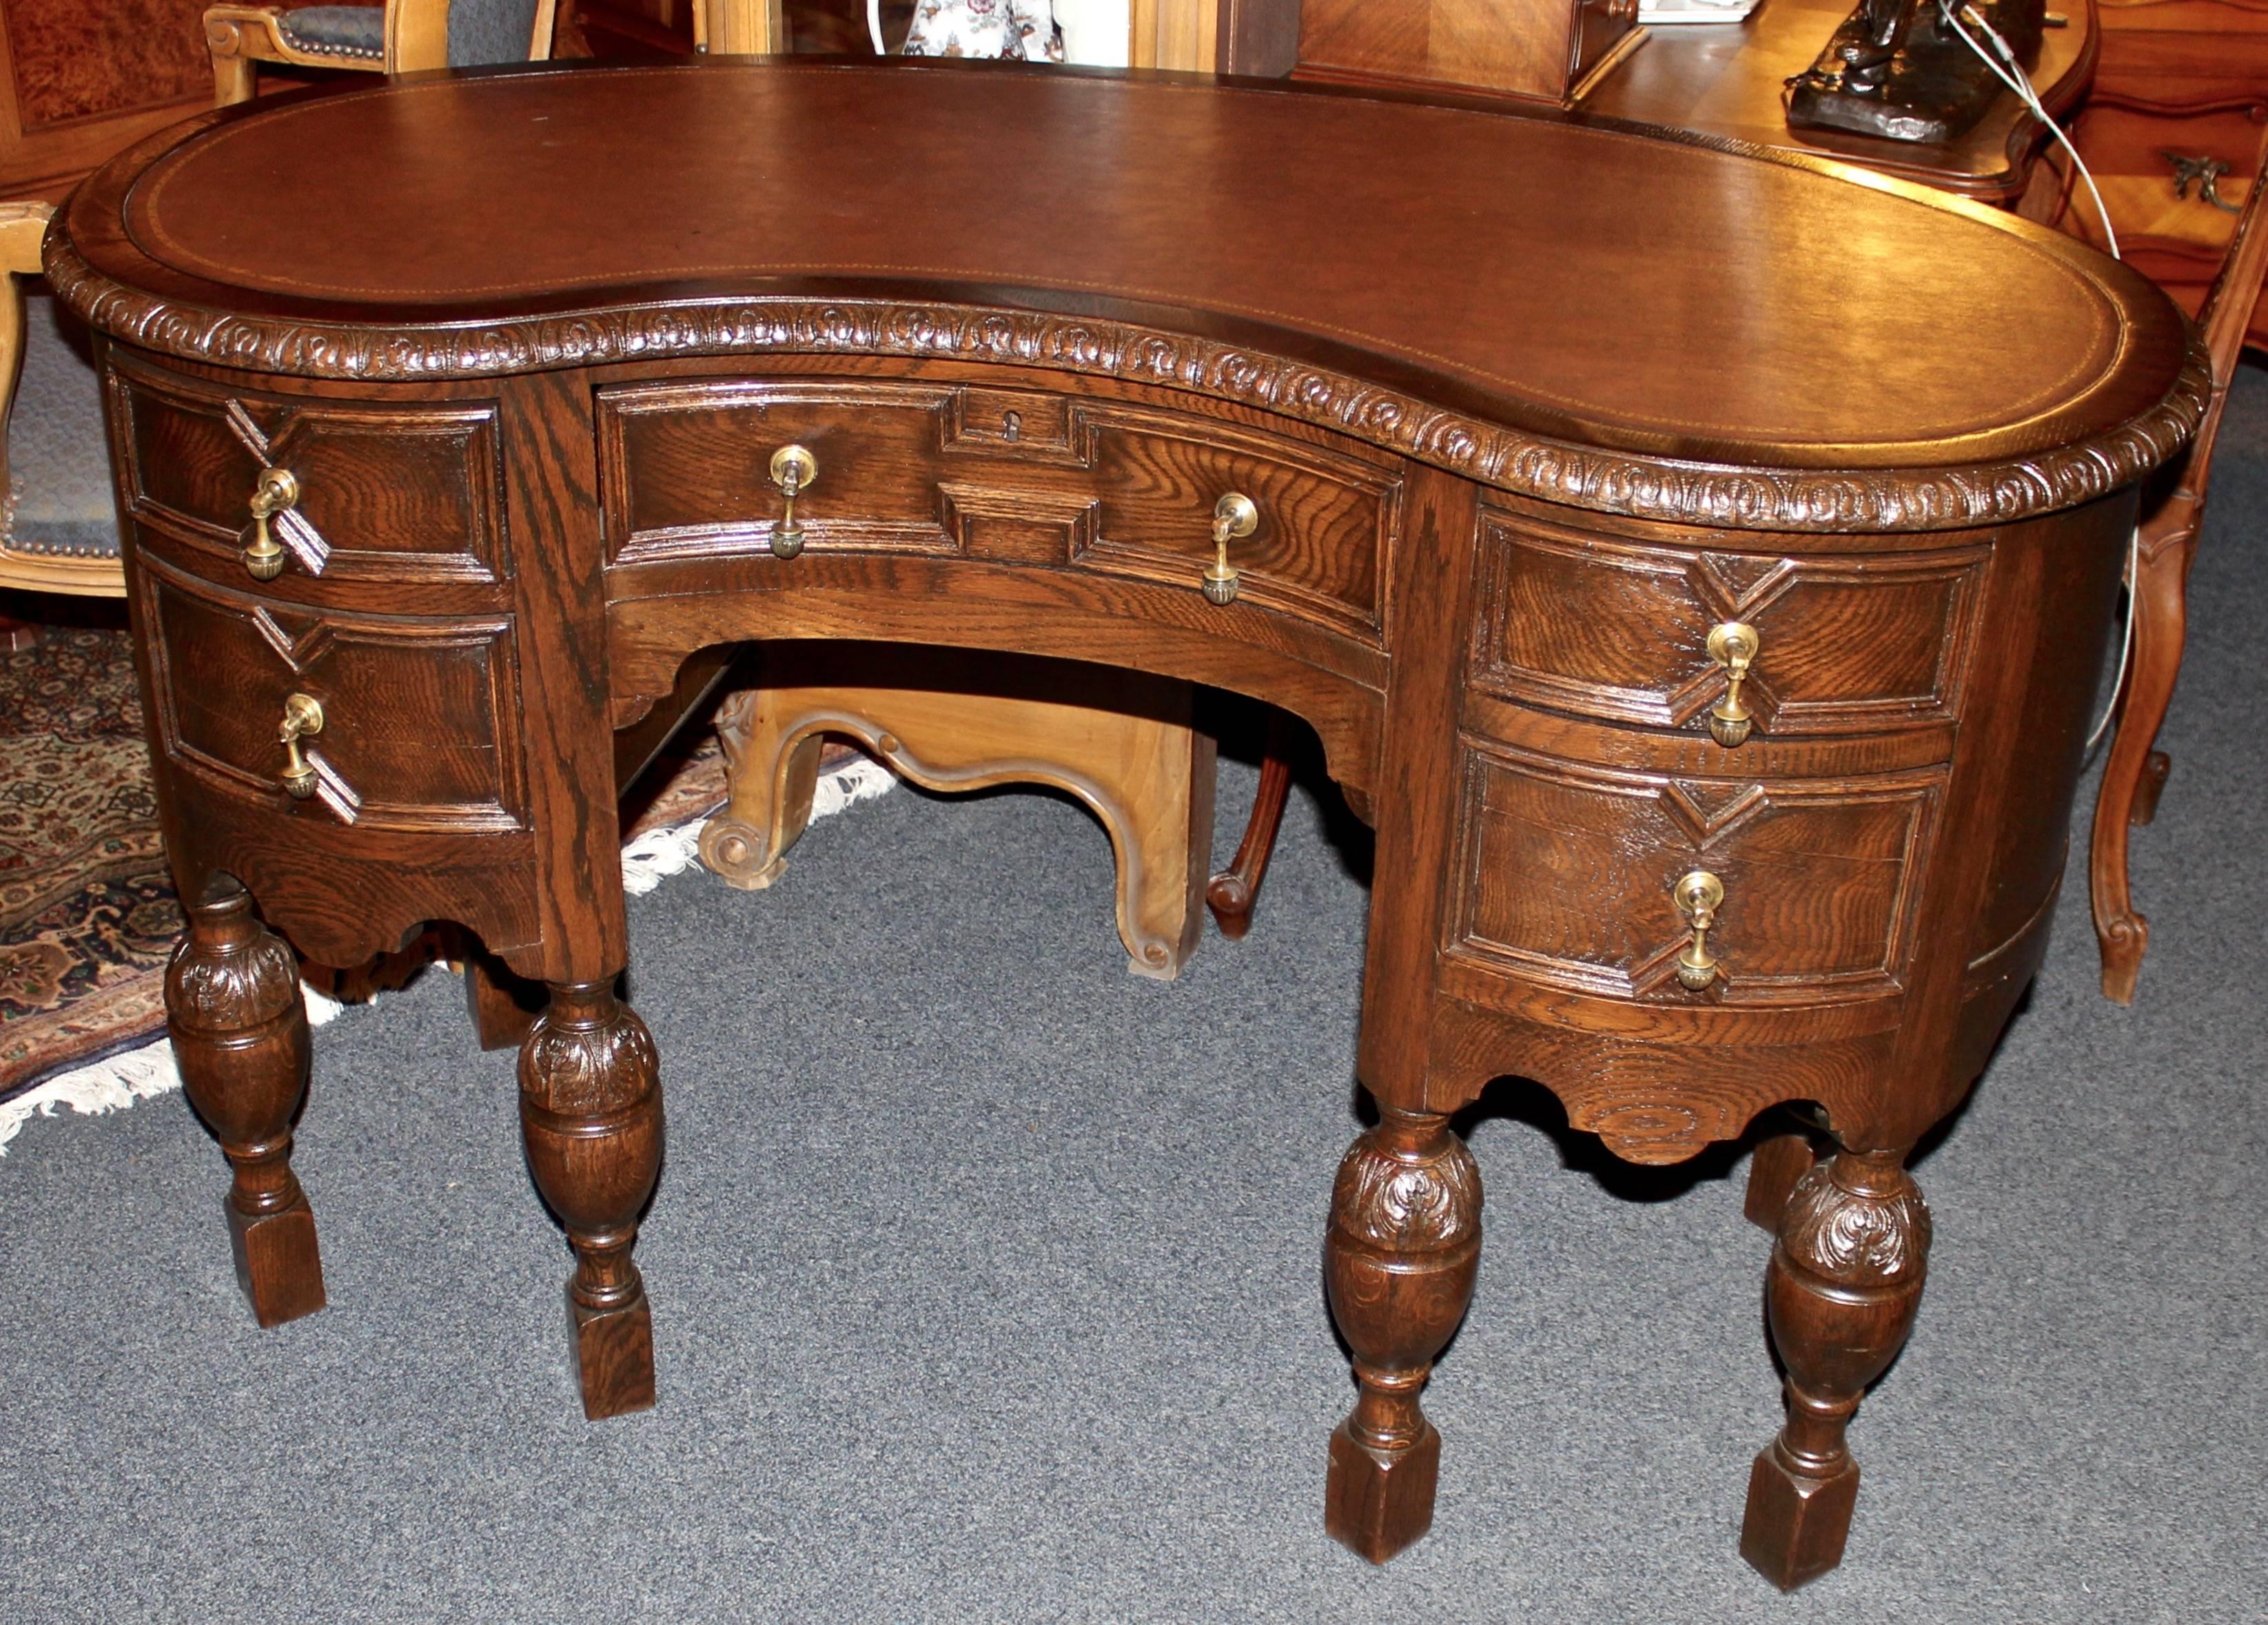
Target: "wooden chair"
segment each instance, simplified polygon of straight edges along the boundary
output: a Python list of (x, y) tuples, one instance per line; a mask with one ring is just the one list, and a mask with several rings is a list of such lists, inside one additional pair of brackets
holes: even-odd
[[(6, 500), (6, 523), (0, 526), (0, 590), (80, 597), (123, 597), (124, 588), (115, 525), (100, 520), (60, 529), (31, 522), (26, 516), (40, 510), (41, 492), (22, 489), (23, 471), (9, 462), (9, 435), (27, 346), (26, 308), (20, 278), (37, 275), (40, 268), (40, 242), (54, 207), (42, 201), (0, 202), (0, 491)], [(70, 399), (58, 404), (70, 420), (62, 431), (85, 435), (99, 449), (103, 432), (99, 385), (90, 368), (62, 367)], [(32, 622), (0, 617), (0, 648), (18, 649), (35, 644), (41, 629)]]
[(2268, 197), (2268, 138), (2263, 138), (2251, 186), (2219, 275), (2198, 317), (2211, 356), (2212, 391), (2206, 413), (2167, 495), (2148, 511), (2138, 532), (2129, 578), (2132, 648), (2118, 702), (2117, 728), (2101, 780), (2090, 842), (2091, 902), (2100, 950), (2102, 994), (2119, 1004), (2131, 1004), (2148, 939), (2147, 919), (2133, 908), (2129, 882), (2128, 849), (2130, 828), (2153, 821), (2171, 763), (2154, 746), (2178, 676), (2185, 635), (2186, 585), (2205, 506), (2212, 457), (2229, 387), (2268, 269), (2268, 228), (2261, 224), (2264, 195)]
[(217, 106), (248, 101), (254, 94), (258, 62), (391, 74), (543, 58), (550, 56), (556, 0), (387, 0), (383, 5), (214, 5), (203, 16), (213, 64)]

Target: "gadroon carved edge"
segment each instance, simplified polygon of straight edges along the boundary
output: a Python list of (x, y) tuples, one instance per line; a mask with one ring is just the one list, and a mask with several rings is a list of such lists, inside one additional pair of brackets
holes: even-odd
[(482, 324), (397, 327), (246, 318), (173, 302), (115, 283), (87, 264), (60, 230), (45, 240), (45, 272), (61, 299), (95, 328), (140, 349), (242, 371), (372, 382), (427, 382), (483, 378), (560, 368), (720, 355), (855, 355), (973, 361), (1042, 367), (1194, 391), (1332, 429), (1507, 491), (1563, 505), (1681, 525), (1820, 533), (1933, 530), (2002, 525), (2080, 505), (2132, 484), (2178, 453), (2200, 422), (2210, 388), (2209, 358), (2193, 329), (2184, 367), (2163, 400), (2120, 427), (2089, 439), (2007, 460), (1947, 469), (1847, 471), (1729, 467), (1571, 445), (1430, 405), (1409, 394), (1250, 349), (1104, 320), (931, 302), (765, 298), (632, 306)]

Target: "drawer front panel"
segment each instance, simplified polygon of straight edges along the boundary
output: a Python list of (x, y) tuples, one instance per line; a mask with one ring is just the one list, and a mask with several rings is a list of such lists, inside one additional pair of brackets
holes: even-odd
[(869, 383), (703, 381), (605, 388), (599, 396), (600, 448), (609, 555), (621, 563), (682, 556), (768, 553), (784, 502), (769, 471), (772, 453), (791, 444), (804, 445), (816, 459), (817, 477), (795, 502), (807, 550), (850, 549), (949, 553), (958, 545), (944, 522), (938, 486), (941, 450), (956, 391), (952, 386)]
[(205, 384), (122, 362), (114, 364), (111, 387), (122, 447), (128, 503), (133, 517), (234, 560), (251, 523), (248, 503), (263, 467), (288, 468), (298, 484), (298, 500), (271, 520), (273, 534), (291, 557), (269, 591), (289, 594), (294, 575), (399, 583), (493, 584), (508, 575), (502, 531), (501, 476), (495, 408), (484, 403), (394, 406), (227, 394)]
[(1758, 732), (1776, 736), (1816, 736), (1936, 724), (1955, 719), (1970, 655), (1987, 547), (1876, 557), (1788, 556), (1654, 548), (1566, 532), (1530, 518), (1487, 514), (1483, 524), (1472, 673), (1478, 688), (1506, 700), (1654, 728), (1705, 728), (1707, 711), (1727, 694), (1727, 673), (1708, 651), (1712, 629), (1733, 621), (1754, 628), (1759, 646), (1742, 693)]
[[(1712, 999), (1731, 1004), (1804, 1004), (1896, 993), (1913, 948), (1912, 922), (1944, 781), (1942, 769), (1844, 781), (1697, 781), (1612, 772), (1476, 743), (1468, 753), (1459, 865), (1462, 894), (1452, 917), (1450, 951), (1578, 991), (1680, 1004)], [(1706, 943), (1722, 974), (1707, 991), (1692, 992), (1677, 981), (1676, 960), (1693, 934), (1673, 892), (1681, 877), (1698, 869), (1718, 876), (1725, 895)]]
[[(250, 796), (283, 806), (321, 807), (344, 823), (383, 828), (463, 833), (520, 828), (524, 809), (510, 618), (438, 621), (299, 611), (216, 590), (144, 554), (138, 591), (158, 664), (158, 736), (168, 756)], [(278, 735), (288, 696), (309, 695), (323, 710), (323, 726), (302, 742), (317, 784), (306, 803), (292, 804), (280, 785), (287, 752)]]
[(1088, 430), (1099, 509), (1094, 540), (1078, 556), (1086, 565), (1170, 584), (1195, 586), (1214, 554), (1211, 526), (1215, 502), (1232, 491), (1251, 498), (1260, 515), (1256, 533), (1232, 543), (1229, 559), (1241, 573), (1240, 600), (1280, 607), (1377, 642), (1383, 635), (1386, 555), (1398, 515), (1398, 482), (1381, 468), (1311, 448), (1142, 409), (1099, 405), (1079, 409)]
[(1197, 591), (1211, 560), (1214, 504), (1233, 491), (1254, 501), (1258, 527), (1231, 545), (1240, 601), (1285, 611), (1374, 643), (1383, 640), (1385, 558), (1398, 513), (1398, 465), (1368, 461), (1309, 442), (1186, 413), (1005, 386), (836, 379), (725, 380), (612, 386), (599, 393), (600, 454), (611, 559), (620, 565), (685, 557), (768, 556), (784, 501), (769, 470), (773, 453), (793, 443), (814, 454), (818, 476), (795, 500), (804, 549), (946, 553), (997, 562), (1094, 570)]

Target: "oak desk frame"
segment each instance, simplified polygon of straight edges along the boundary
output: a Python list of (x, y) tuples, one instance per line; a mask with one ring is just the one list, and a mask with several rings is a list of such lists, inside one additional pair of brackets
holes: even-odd
[[(1440, 1439), (1418, 1404), (1433, 1359), (1464, 1312), (1481, 1244), (1480, 1176), (1449, 1122), (1493, 1077), (1537, 1079), (1621, 1157), (1675, 1163), (1785, 1102), (1808, 1102), (1839, 1149), (1805, 1173), (1780, 1216), (1767, 1282), (1790, 1415), (1752, 1473), (1743, 1553), (1783, 1587), (1839, 1561), (1858, 1482), (1845, 1426), (1911, 1327), (1931, 1221), (1904, 1162), (1962, 1097), (2041, 960), (2063, 868), (2087, 714), (2137, 504), (2136, 482), (2178, 450), (2203, 405), (2203, 356), (2162, 296), (2089, 250), (1921, 188), (1811, 161), (1719, 157), (1811, 173), (1822, 203), (1955, 230), (2045, 286), (2079, 282), (2121, 335), (2091, 393), (2015, 442), (2000, 429), (1904, 465), (1748, 466), (1609, 445), (1345, 348), (1234, 329), (1203, 310), (1094, 303), (1076, 314), (991, 285), (669, 289), (549, 297), (490, 319), (232, 295), (148, 256), (129, 229), (133, 182), (244, 109), (146, 142), (97, 176), (45, 244), (57, 292), (102, 335), (127, 560), (168, 849), (191, 926), (167, 979), (173, 1039), (192, 1099), (235, 1168), (227, 1209), (241, 1276), (263, 1324), (320, 1307), (325, 1295), (306, 1197), (288, 1165), (309, 1062), (291, 944), (311, 959), (351, 965), (446, 918), (475, 931), (514, 972), (550, 986), (519, 1062), (526, 1149), (542, 1196), (563, 1221), (576, 1265), (568, 1285), (584, 1403), (593, 1418), (654, 1401), (645, 1287), (632, 1261), (663, 1129), (655, 1046), (615, 990), (630, 953), (618, 861), (613, 736), (669, 694), (700, 651), (748, 639), (843, 637), (999, 649), (1111, 665), (1216, 685), (1291, 710), (1316, 728), (1331, 771), (1378, 836), (1358, 1067), (1380, 1119), (1336, 1174), (1325, 1280), (1359, 1395), (1332, 1438), (1325, 1526), (1376, 1562), (1431, 1523)], [(1301, 136), (1311, 119), (1505, 143), (1514, 163), (1534, 143), (1572, 143), (1603, 167), (1695, 143), (1609, 145), (1593, 129), (1279, 90), (1204, 91), (1165, 80), (1043, 75), (1045, 87), (961, 66), (814, 70), (726, 63), (755, 93), (814, 98), (980, 95)], [(811, 502), (811, 546), (784, 561), (767, 548), (774, 429), (838, 438), (871, 460), (831, 515)], [(1224, 607), (1197, 591), (1205, 516), (1225, 480), (1261, 504), (1246, 592)], [(262, 467), (297, 461), (302, 506), (274, 518), (290, 555), (280, 576), (255, 581), (239, 562), (246, 495)], [(1763, 647), (1727, 742), (1727, 673), (1703, 650), (1712, 621), (1760, 628)], [(278, 789), (277, 704), (299, 688), (328, 710), (325, 731), (296, 742), (305, 799)], [(1724, 895), (1697, 918), (1680, 876), (1713, 871)], [(680, 498), (689, 481), (739, 517), (714, 525)], [(681, 79), (656, 95), (724, 96), (733, 83)], [(527, 94), (596, 97), (571, 70)]]

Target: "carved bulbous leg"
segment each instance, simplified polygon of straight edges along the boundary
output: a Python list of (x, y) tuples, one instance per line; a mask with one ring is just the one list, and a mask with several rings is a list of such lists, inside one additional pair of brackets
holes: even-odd
[(567, 1288), (571, 1335), (585, 1415), (593, 1419), (651, 1408), (656, 1400), (651, 1320), (643, 1280), (631, 1258), (639, 1216), (654, 1189), (662, 1152), (663, 1121), (657, 1053), (644, 1024), (613, 994), (611, 982), (552, 984), (549, 1004), (523, 1042), (519, 1068), (522, 1125), (528, 1164), (539, 1190), (567, 1231), (577, 1261)]
[(188, 930), (169, 960), (164, 986), (173, 1050), (190, 1101), (219, 1141), (234, 1173), (225, 1206), (238, 1276), (260, 1326), (273, 1326), (320, 1310), (327, 1303), (312, 1212), (289, 1161), (293, 1142), (291, 1124), (306, 1092), (310, 1057), (309, 1033), (294, 953), (254, 916), (247, 893), (235, 886), (226, 895), (188, 908)]
[(1781, 1218), (1766, 1283), (1771, 1335), (1786, 1368), (1787, 1421), (1775, 1442), (1757, 1457), (1752, 1469), (1741, 1547), (1743, 1556), (1778, 1587), (1790, 1591), (1837, 1565), (1843, 1554), (1860, 1474), (1845, 1445), (1845, 1430), (1867, 1387), (1882, 1373), (1907, 1340), (1923, 1290), (1932, 1222), (1919, 1190), (1902, 1166), (1903, 1152), (1836, 1153), (1800, 1179)]
[(1442, 1116), (1388, 1109), (1379, 1125), (1359, 1138), (1338, 1168), (1324, 1254), (1327, 1290), (1333, 1315), (1353, 1355), (1359, 1391), (1354, 1408), (1330, 1438), (1325, 1520), (1327, 1533), (1373, 1562), (1382, 1562), (1421, 1537), (1431, 1526), (1440, 1452), (1440, 1437), (1420, 1409), (1418, 1397), (1433, 1360), (1459, 1326), (1474, 1290), (1481, 1239), (1482, 1184), (1475, 1159)]

